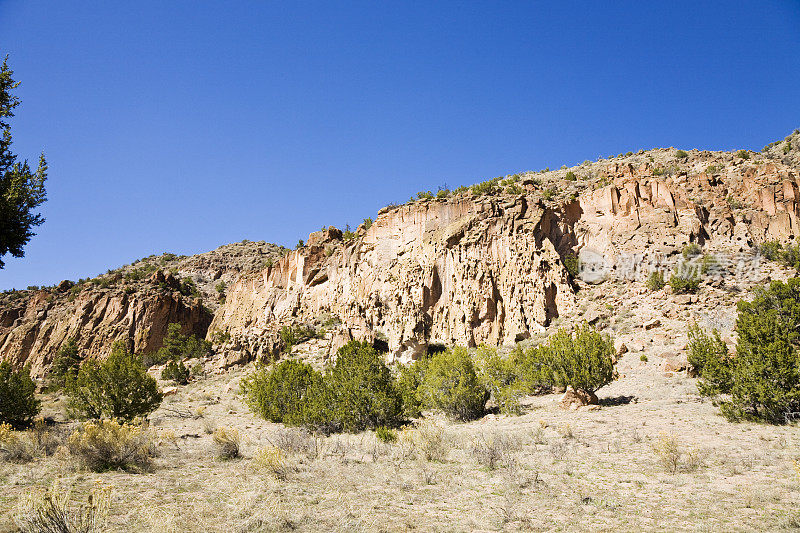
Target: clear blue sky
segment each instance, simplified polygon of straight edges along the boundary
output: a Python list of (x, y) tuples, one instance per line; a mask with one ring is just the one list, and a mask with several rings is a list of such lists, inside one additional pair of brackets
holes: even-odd
[(33, 161), (43, 149), (51, 166), (44, 223), (20, 260), (6, 256), (7, 267), (0, 271), (0, 289), (92, 276), (154, 252), (195, 253), (243, 239), (272, 241), (289, 247), (324, 225), (355, 225), (388, 203), (404, 201), (419, 190), (464, 184), (519, 171), (558, 167), (625, 151), (662, 146), (718, 149), (759, 148), (800, 126), (800, 1), (552, 2), (162, 2), (93, 2), (0, 0), (0, 54), (9, 54), (22, 101), (12, 125), (17, 153)]

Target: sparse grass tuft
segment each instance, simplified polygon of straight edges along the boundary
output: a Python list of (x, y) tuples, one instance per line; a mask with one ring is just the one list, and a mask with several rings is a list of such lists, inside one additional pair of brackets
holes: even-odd
[(89, 493), (86, 503), (75, 506), (71, 505), (71, 496), (72, 490), (62, 488), (59, 482), (55, 481), (51, 487), (45, 491), (31, 492), (19, 502), (14, 518), (16, 524), (23, 533), (98, 533), (106, 531), (106, 523), (111, 503), (111, 487), (98, 483)]
[(280, 481), (286, 481), (289, 475), (294, 469), (287, 455), (282, 449), (272, 446), (260, 449), (256, 454), (252, 462), (253, 467), (258, 471), (265, 472), (273, 476)]
[(652, 447), (659, 463), (667, 472), (674, 474), (681, 470), (688, 472), (693, 472), (703, 465), (704, 461), (705, 455), (702, 451), (695, 449), (691, 449), (685, 450), (677, 437), (666, 433), (662, 433)]

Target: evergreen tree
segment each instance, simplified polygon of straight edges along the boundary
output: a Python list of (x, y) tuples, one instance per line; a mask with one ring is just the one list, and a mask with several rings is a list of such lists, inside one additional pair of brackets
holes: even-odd
[(35, 234), (33, 228), (43, 223), (45, 218), (33, 211), (47, 199), (44, 185), (47, 175), (47, 165), (44, 155), (40, 155), (37, 169), (33, 172), (27, 160), (18, 161), (16, 155), (11, 151), (12, 139), (11, 129), (8, 119), (14, 116), (13, 110), (20, 104), (19, 98), (11, 93), (19, 86), (19, 82), (13, 80), (13, 72), (7, 65), (7, 55), (0, 67), (0, 129), (2, 133), (0, 140), (0, 268), (4, 267), (3, 256), (10, 253), (13, 257), (24, 257), (23, 248)]

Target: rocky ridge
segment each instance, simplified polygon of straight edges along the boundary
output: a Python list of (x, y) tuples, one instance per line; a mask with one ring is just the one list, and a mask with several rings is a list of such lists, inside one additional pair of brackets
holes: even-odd
[[(737, 286), (732, 258), (753, 259), (759, 243), (774, 239), (788, 241), (799, 236), (798, 169), (772, 157), (770, 153), (685, 151), (669, 148), (629, 154), (557, 171), (514, 175), (468, 189), (436, 195), (421, 192), (419, 200), (382, 209), (372, 225), (362, 225), (348, 241), (335, 227), (311, 234), (305, 247), (287, 254), (269, 268), (243, 276), (229, 291), (228, 299), (216, 314), (210, 330), (227, 332), (232, 340), (218, 348), (231, 361), (276, 357), (282, 349), (279, 327), (296, 322), (312, 323), (333, 315), (341, 325), (327, 336), (326, 357), (350, 337), (386, 343), (393, 358), (408, 360), (417, 357), (430, 344), (511, 344), (539, 333), (559, 316), (575, 316), (582, 297), (574, 257), (580, 257), (584, 266), (599, 258), (603, 272), (598, 282), (617, 277), (642, 288), (644, 279), (652, 267), (676, 262), (689, 242), (721, 256), (717, 285)], [(626, 262), (633, 262), (633, 272), (621, 272)]]
[(91, 279), (80, 280), (76, 283), (66, 280), (54, 287), (33, 288), (25, 291), (8, 291), (0, 296), (0, 356), (17, 364), (30, 364), (34, 375), (42, 377), (61, 346), (70, 338), (75, 338), (83, 355), (90, 357), (107, 356), (114, 341), (122, 340), (138, 353), (151, 353), (160, 348), (170, 322), (182, 324), (182, 333), (205, 337), (215, 309), (224, 301), (224, 287), (243, 273), (259, 269), (283, 251), (280, 247), (265, 243), (242, 242), (223, 246), (213, 251), (188, 257), (169, 254), (148, 257)]
[[(649, 270), (678, 262), (687, 243), (699, 244), (704, 252), (723, 258), (753, 258), (759, 244), (767, 240), (791, 241), (798, 237), (799, 189), (797, 156), (800, 137), (795, 133), (758, 153), (660, 149), (625, 154), (554, 171), (528, 172), (493, 179), (469, 188), (421, 194), (407, 204), (388, 206), (354, 232), (328, 228), (311, 234), (305, 246), (293, 251), (264, 243), (241, 242), (194, 256), (156, 255), (77, 284), (0, 295), (0, 357), (31, 364), (35, 374), (42, 376), (61, 344), (73, 335), (87, 354), (102, 357), (119, 338), (143, 354), (159, 348), (168, 323), (181, 322), (185, 332), (215, 340), (215, 368), (279, 356), (286, 346), (280, 328), (299, 324), (310, 325), (319, 335), (294, 350), (321, 363), (349, 338), (364, 339), (383, 345), (396, 360), (417, 358), (430, 344), (505, 345), (543, 338), (553, 326), (585, 319), (614, 332), (629, 351), (664, 334), (665, 368), (680, 367), (681, 332), (688, 317), (714, 322), (714, 305), (725, 314), (743, 289), (787, 273), (768, 268), (745, 280), (731, 261), (721, 261), (715, 278), (704, 283), (698, 295), (671, 295), (668, 288), (652, 293), (643, 288)], [(639, 326), (659, 321), (652, 331)], [(732, 324), (725, 334), (733, 342)], [(640, 300), (647, 304), (629, 311)], [(624, 320), (642, 320), (637, 326)]]

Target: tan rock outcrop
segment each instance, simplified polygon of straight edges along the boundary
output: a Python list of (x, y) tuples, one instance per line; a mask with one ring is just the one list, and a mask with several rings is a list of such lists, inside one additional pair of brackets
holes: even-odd
[(70, 338), (76, 338), (82, 354), (89, 357), (101, 357), (108, 354), (113, 343), (118, 340), (125, 342), (138, 353), (151, 353), (161, 346), (169, 323), (181, 323), (184, 333), (204, 337), (212, 317), (199, 301), (185, 298), (178, 294), (155, 290), (129, 294), (122, 290), (101, 289), (82, 291), (72, 302), (65, 298), (56, 298), (46, 291), (39, 291), (17, 306), (0, 310), (0, 355), (18, 365), (30, 364), (33, 376), (42, 377), (62, 345)]
[[(385, 335), (392, 355), (404, 359), (414, 358), (431, 343), (472, 345), (509, 343), (525, 338), (557, 316), (559, 306), (571, 305), (573, 298), (568, 276), (557, 251), (563, 239), (555, 213), (521, 196), (514, 198), (474, 199), (467, 197), (404, 206), (382, 212), (361, 238), (343, 243), (340, 233), (311, 234), (308, 246), (288, 254), (259, 274), (242, 277), (230, 291), (225, 305), (218, 312), (210, 328), (257, 338), (268, 336), (277, 326), (296, 317), (337, 316), (351, 337), (370, 339)], [(251, 347), (253, 357), (272, 355)]]

